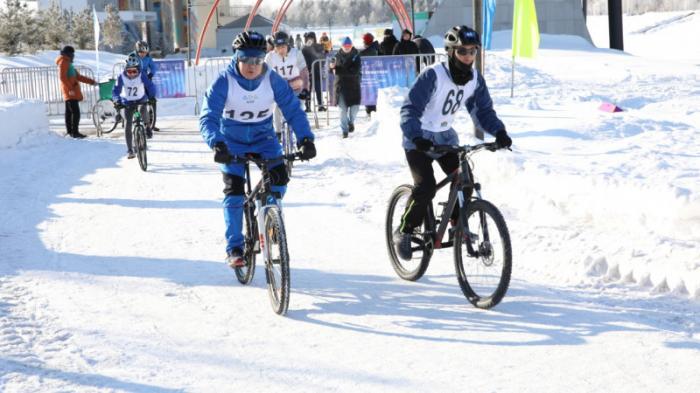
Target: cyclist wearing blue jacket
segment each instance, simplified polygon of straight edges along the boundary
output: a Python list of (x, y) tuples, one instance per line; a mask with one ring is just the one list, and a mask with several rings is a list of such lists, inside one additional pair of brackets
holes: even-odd
[(484, 79), (472, 66), (481, 45), (479, 35), (475, 30), (463, 25), (453, 27), (445, 33), (444, 41), (445, 49), (448, 55), (448, 61), (437, 63), (425, 69), (418, 77), (411, 88), (400, 112), (401, 118), (400, 123), (403, 134), (403, 145), (414, 182), (412, 201), (407, 207), (402, 217), (401, 224), (393, 238), (397, 253), (404, 261), (412, 258), (411, 235), (416, 227), (422, 224), (428, 205), (436, 194), (436, 182), (432, 166), (433, 161), (437, 160), (445, 174), (453, 173), (459, 166), (459, 156), (455, 153), (437, 155), (429, 151), (435, 145), (459, 145), (458, 135), (452, 127), (456, 112), (464, 105), (476, 126), (495, 136), (497, 145), (502, 148), (511, 146), (512, 142), (505, 129), (504, 125), (493, 109), (493, 104)]
[[(157, 66), (150, 55), (150, 47), (146, 41), (141, 40), (135, 43), (135, 52), (141, 60), (141, 67), (143, 74), (144, 72), (150, 81), (151, 81), (157, 70)], [(153, 127), (153, 131), (160, 131), (158, 127), (155, 126), (156, 118), (156, 100), (154, 96), (150, 101), (153, 109), (153, 115), (154, 119), (152, 121)]]
[[(132, 137), (131, 133), (132, 123), (132, 117), (137, 105), (143, 117), (145, 126), (149, 124), (147, 116), (146, 104), (147, 100), (152, 99), (156, 93), (155, 87), (152, 83), (141, 70), (141, 63), (138, 56), (132, 54), (127, 57), (124, 72), (118, 76), (112, 92), (112, 99), (116, 109), (125, 108), (125, 134), (128, 158), (130, 159), (135, 157), (132, 147)], [(146, 126), (147, 137), (152, 138), (152, 130)]]
[(243, 248), (244, 238), (242, 232), (245, 174), (243, 164), (230, 162), (234, 156), (250, 153), (259, 154), (262, 159), (271, 160), (279, 158), (279, 164), (270, 166), (271, 190), (282, 199), (289, 179), (285, 163), (281, 157), (283, 153), (272, 126), (272, 114), (274, 103), (278, 106), (296, 134), (302, 158), (308, 160), (316, 156), (314, 140), (308, 121), (298, 99), (286, 81), (264, 64), (266, 41), (264, 36), (256, 32), (243, 32), (234, 39), (232, 61), (207, 90), (204, 96), (200, 122), (200, 131), (205, 141), (214, 151), (214, 160), (221, 164), (225, 186), (223, 203), (226, 228), (227, 254), (226, 261), (231, 267), (244, 266)]

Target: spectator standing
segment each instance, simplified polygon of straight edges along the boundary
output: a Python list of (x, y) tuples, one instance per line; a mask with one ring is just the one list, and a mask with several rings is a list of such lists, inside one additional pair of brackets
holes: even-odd
[(359, 52), (353, 46), (350, 37), (345, 37), (342, 42), (341, 50), (336, 53), (329, 66), (335, 74), (335, 95), (340, 111), (341, 130), (343, 134), (343, 138), (347, 138), (348, 134), (354, 131), (354, 122), (361, 100), (361, 91), (360, 87), (361, 75), (361, 60)]
[(299, 33), (296, 34), (295, 43), (295, 47), (300, 50), (303, 48), (303, 42), (301, 37)]
[(412, 32), (406, 28), (402, 33), (401, 40), (396, 45), (393, 50), (392, 54), (395, 55), (418, 54), (419, 52), (418, 46), (411, 40), (412, 36)]
[[(360, 53), (360, 57), (373, 56), (379, 56), (379, 46), (378, 41), (374, 40), (374, 36), (370, 33), (365, 33), (363, 36), (363, 42), (365, 47)], [(376, 105), (366, 105), (365, 108), (367, 115), (370, 116), (372, 112), (376, 112)]]
[[(325, 55), (323, 45), (317, 42), (316, 35), (312, 30), (304, 34), (305, 45), (302, 49), (302, 53), (306, 62), (307, 68), (311, 74), (310, 81), (311, 89), (315, 94), (318, 110), (319, 111), (325, 111), (322, 100), (321, 77), (322, 73), (321, 62), (316, 63), (315, 66), (313, 65), (316, 60), (325, 59)], [(306, 112), (310, 112), (310, 96), (309, 99), (305, 100), (306, 108)]]
[[(436, 53), (434, 48), (430, 41), (426, 38), (425, 38), (420, 35), (416, 35), (412, 41), (417, 45), (420, 55), (430, 54), (434, 54)], [(421, 56), (421, 62), (422, 68), (426, 66), (432, 65), (435, 61), (435, 56)]]
[(81, 115), (80, 111), (79, 102), (83, 100), (83, 97), (80, 86), (80, 82), (92, 85), (98, 84), (93, 79), (80, 75), (73, 65), (75, 51), (72, 46), (65, 46), (60, 52), (60, 56), (54, 61), (58, 66), (58, 70), (61, 90), (65, 103), (65, 122), (68, 135), (74, 138), (84, 138), (87, 136), (79, 132), (79, 124)]
[(384, 36), (382, 41), (379, 45), (380, 48), (379, 53), (380, 56), (387, 55), (392, 55), (395, 46), (398, 42), (396, 38), (394, 37), (392, 29), (384, 29)]
[(332, 43), (330, 39), (327, 35), (326, 32), (323, 32), (320, 39), (320, 42), (323, 46), (325, 54), (329, 54), (332, 50)]

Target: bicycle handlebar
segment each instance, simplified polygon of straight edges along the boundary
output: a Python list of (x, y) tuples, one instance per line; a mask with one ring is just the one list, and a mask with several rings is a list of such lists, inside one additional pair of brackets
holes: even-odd
[(242, 155), (242, 156), (237, 155), (233, 156), (229, 163), (243, 163), (252, 162), (258, 165), (262, 164), (267, 165), (274, 163), (278, 163), (284, 160), (290, 161), (301, 160), (301, 152), (296, 152), (294, 153), (285, 155), (272, 159), (267, 160), (256, 157), (251, 154)]
[[(490, 142), (474, 145), (435, 145), (428, 150), (428, 152), (441, 154), (442, 153), (449, 153), (453, 152), (460, 153), (460, 152), (469, 153), (484, 149), (488, 150), (492, 152), (501, 149), (496, 142)], [(511, 150), (510, 147), (506, 149)]]

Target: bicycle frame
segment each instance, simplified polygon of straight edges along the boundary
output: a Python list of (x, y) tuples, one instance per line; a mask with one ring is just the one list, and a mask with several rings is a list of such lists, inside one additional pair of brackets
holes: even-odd
[[(468, 153), (477, 151), (482, 148), (490, 148), (490, 144), (482, 144), (474, 147), (470, 149), (466, 147), (449, 147), (444, 149), (445, 152), (449, 152), (454, 151), (458, 152), (460, 164), (459, 168), (452, 173), (448, 175), (436, 185), (436, 192), (449, 184), (450, 190), (447, 202), (438, 204), (444, 206), (443, 211), (439, 218), (439, 224), (436, 229), (436, 219), (432, 202), (428, 206), (428, 213), (426, 218), (427, 233), (433, 238), (432, 247), (438, 249), (452, 247), (454, 243), (453, 240), (443, 241), (444, 235), (447, 229), (450, 218), (455, 207), (459, 202), (459, 217), (462, 222), (467, 223), (466, 208), (475, 193), (475, 199), (481, 199), (480, 184), (474, 182), (472, 171), (469, 162)], [(471, 244), (467, 243), (467, 246), (469, 254), (474, 254)]]

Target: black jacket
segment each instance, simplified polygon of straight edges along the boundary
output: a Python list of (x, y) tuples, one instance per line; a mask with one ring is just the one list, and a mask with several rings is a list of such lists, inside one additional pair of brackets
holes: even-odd
[[(434, 48), (430, 41), (426, 38), (418, 36), (412, 41), (417, 45), (420, 54), (432, 54), (436, 53)], [(435, 63), (435, 56), (430, 56), (426, 57), (422, 57), (423, 63), (429, 65)]]
[[(315, 43), (310, 45), (305, 45), (301, 50), (302, 54), (304, 57), (309, 73), (311, 74), (312, 70), (312, 65), (314, 61), (325, 58), (325, 54), (324, 52), (323, 45), (319, 43)], [(319, 78), (321, 74), (320, 65), (320, 61), (316, 66), (314, 72), (317, 78)]]
[(374, 41), (374, 42), (360, 52), (360, 55), (364, 57), (365, 56), (378, 56), (379, 54), (379, 49), (380, 51), (379, 45), (377, 41)]
[(418, 54), (419, 52), (418, 46), (413, 41), (407, 40), (402, 40), (394, 47), (392, 55)]
[(394, 50), (395, 45), (399, 42), (398, 41), (393, 35), (388, 35), (390, 36), (384, 36), (384, 38), (380, 45), (379, 55), (392, 55)]
[(359, 105), (361, 100), (361, 58), (357, 49), (353, 47), (349, 53), (346, 53), (341, 50), (336, 53), (335, 57), (336, 61), (335, 68), (335, 80), (334, 84), (336, 97), (336, 103), (341, 95), (347, 106)]

